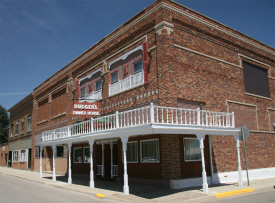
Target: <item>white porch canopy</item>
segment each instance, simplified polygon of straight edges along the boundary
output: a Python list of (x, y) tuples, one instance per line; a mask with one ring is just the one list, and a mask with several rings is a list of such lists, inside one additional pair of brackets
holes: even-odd
[[(40, 178), (42, 178), (42, 146), (53, 146), (53, 156), (54, 156), (55, 145), (62, 144), (68, 144), (69, 161), (68, 176), (68, 183), (72, 184), (71, 173), (71, 149), (72, 143), (89, 142), (90, 148), (90, 188), (94, 189), (94, 182), (93, 159), (92, 154), (94, 142), (110, 139), (121, 139), (122, 143), (123, 156), (124, 160), (124, 185), (123, 190), (125, 195), (129, 195), (129, 191), (126, 156), (128, 138), (132, 136), (155, 134), (194, 134), (200, 142), (202, 164), (203, 192), (208, 193), (208, 186), (205, 168), (204, 149), (203, 141), (208, 134), (210, 138), (210, 144), (214, 136), (220, 136), (233, 135), (236, 141), (238, 157), (239, 186), (242, 186), (242, 182), (239, 143), (239, 137), (241, 132), (241, 128), (235, 128), (234, 113), (215, 112), (197, 109), (187, 109), (168, 107), (154, 106), (151, 102), (150, 106), (135, 109), (123, 112), (116, 112), (115, 114), (104, 116), (68, 126), (48, 131), (42, 133), (42, 142), (40, 145)], [(55, 161), (53, 157), (53, 181), (55, 181)]]

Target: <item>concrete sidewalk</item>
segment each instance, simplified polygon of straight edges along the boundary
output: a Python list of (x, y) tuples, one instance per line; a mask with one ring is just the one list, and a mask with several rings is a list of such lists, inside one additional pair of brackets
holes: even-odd
[(157, 202), (180, 202), (184, 201), (191, 202), (207, 202), (216, 200), (215, 194), (227, 192), (226, 195), (229, 194), (234, 195), (233, 191), (250, 188), (252, 188), (256, 191), (254, 192), (266, 190), (273, 189), (275, 182), (275, 178), (252, 180), (250, 182), (250, 186), (248, 186), (246, 181), (243, 182), (244, 186), (240, 187), (235, 183), (215, 185), (210, 185), (208, 194), (203, 193), (201, 188), (193, 188), (173, 190), (171, 189), (167, 189), (150, 186), (134, 184), (129, 184), (130, 194), (129, 196), (123, 196), (123, 183), (111, 182), (109, 181), (95, 180), (95, 189), (89, 189), (89, 176), (73, 176), (72, 179), (73, 185), (68, 185), (67, 181), (67, 177), (63, 175), (57, 175), (55, 182), (51, 180), (52, 174), (43, 172), (43, 178), (39, 180), (39, 172), (26, 170), (21, 170), (3, 167), (0, 167), (0, 174), (4, 174), (37, 182), (61, 188), (75, 191), (79, 192), (94, 195), (99, 194), (103, 194), (106, 196), (103, 198), (110, 198), (116, 200), (130, 202), (146, 202), (150, 201)]

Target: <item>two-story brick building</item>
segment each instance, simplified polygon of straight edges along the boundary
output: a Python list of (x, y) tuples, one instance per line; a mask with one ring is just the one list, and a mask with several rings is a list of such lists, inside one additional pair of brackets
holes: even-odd
[[(202, 184), (204, 192), (208, 192), (208, 184), (238, 180), (242, 186), (242, 176), (245, 177), (243, 143), (238, 140), (241, 133), (240, 126), (247, 126), (250, 131), (250, 137), (246, 142), (247, 160), (251, 178), (270, 177), (275, 175), (275, 143), (274, 134), (275, 112), (274, 104), (275, 58), (275, 49), (264, 44), (222, 24), (173, 1), (158, 0), (119, 27), (34, 89), (33, 118), (33, 149), (36, 153), (32, 164), (33, 170), (40, 170), (40, 178), (44, 170), (53, 170), (53, 181), (57, 172), (68, 172), (68, 184), (72, 183), (71, 174), (90, 174), (90, 187), (94, 189), (94, 180), (100, 177), (108, 177), (124, 180), (124, 195), (129, 194), (128, 180), (148, 184), (156, 184), (173, 188), (196, 186)], [(43, 153), (48, 155), (42, 159)]]
[(8, 110), (10, 114), (9, 138), (9, 143), (8, 147), (9, 153), (9, 167), (17, 169), (31, 169), (31, 164), (33, 159), (31, 158), (32, 154), (32, 121), (33, 99), (33, 94), (31, 93)]

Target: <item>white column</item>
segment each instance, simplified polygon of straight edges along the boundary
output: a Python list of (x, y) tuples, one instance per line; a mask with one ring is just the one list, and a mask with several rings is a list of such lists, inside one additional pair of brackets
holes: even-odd
[(104, 142), (102, 142), (102, 169), (101, 167), (102, 171), (102, 177), (106, 176), (105, 175), (104, 172)]
[(71, 174), (72, 176), (71, 171), (71, 151), (72, 143), (68, 143), (68, 160), (69, 164), (68, 169), (68, 184), (71, 185), (72, 183), (72, 181)]
[(124, 184), (123, 189), (124, 195), (129, 195), (128, 177), (127, 170), (127, 160), (126, 156), (127, 146), (128, 137), (121, 137), (122, 144), (123, 148), (123, 152), (124, 164)]
[(240, 152), (240, 148), (239, 139), (239, 135), (235, 135), (234, 137), (236, 141), (237, 152), (238, 158), (238, 166), (239, 182), (239, 186), (243, 186), (242, 179), (242, 171), (241, 167)]
[(55, 181), (56, 181), (56, 177), (55, 168), (55, 145), (52, 145), (53, 155), (53, 171), (52, 180)]
[(205, 135), (196, 135), (198, 140), (200, 141), (201, 156), (202, 162), (202, 171), (203, 183), (202, 187), (203, 185), (203, 191), (204, 193), (208, 193), (207, 174), (206, 176), (205, 166), (204, 151), (204, 147), (203, 140), (205, 139)]
[(111, 140), (110, 144), (111, 152), (111, 178), (113, 178), (113, 143)]
[(93, 163), (93, 150), (94, 140), (89, 140), (90, 150), (90, 188), (93, 189), (94, 189), (94, 178)]
[(42, 152), (43, 146), (40, 146), (40, 171), (39, 178), (42, 179)]
[(209, 149), (210, 159), (211, 173), (211, 183), (214, 184), (214, 173), (213, 170), (214, 172), (213, 167), (212, 152), (212, 144), (214, 140), (214, 136), (208, 136), (209, 138)]

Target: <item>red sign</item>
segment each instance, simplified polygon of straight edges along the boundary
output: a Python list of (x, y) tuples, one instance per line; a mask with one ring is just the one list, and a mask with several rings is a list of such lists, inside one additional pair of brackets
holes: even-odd
[(99, 102), (91, 103), (90, 103), (86, 101), (81, 102), (79, 101), (74, 101), (73, 103), (72, 112), (73, 116), (93, 117), (97, 117), (100, 116), (99, 111)]

